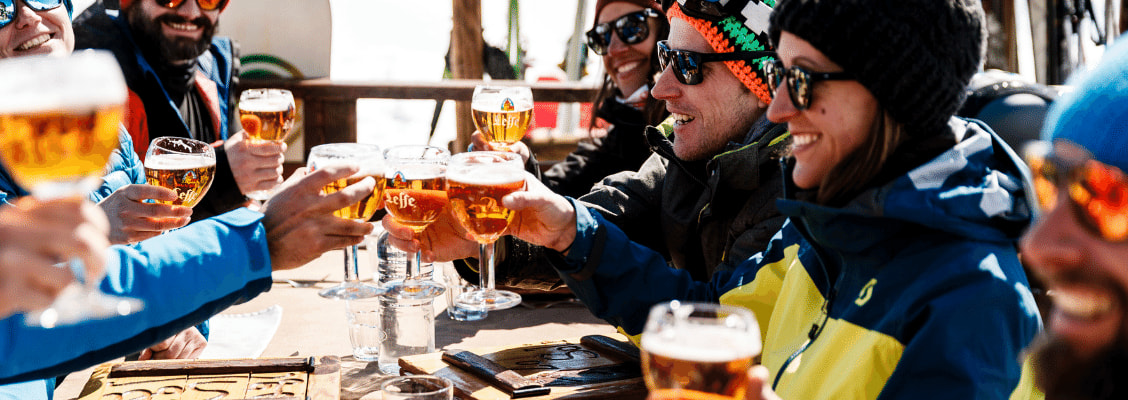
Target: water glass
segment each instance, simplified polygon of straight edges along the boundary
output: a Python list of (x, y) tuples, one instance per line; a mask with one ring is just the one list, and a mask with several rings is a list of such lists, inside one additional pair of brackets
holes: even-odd
[(353, 355), (357, 360), (366, 361), (378, 361), (380, 348), (384, 335), (380, 323), (381, 303), (379, 298), (346, 300), (346, 307), (349, 326), (349, 332)]
[(397, 360), (402, 357), (435, 352), (435, 334), (433, 298), (420, 299), (398, 298), (388, 295), (380, 296), (381, 308), (381, 323), (384, 335), (384, 339), (381, 343), (379, 359), (379, 368), (383, 373), (391, 375), (398, 375), (400, 368)]
[[(377, 227), (378, 232), (367, 237), (370, 260), (373, 267), (373, 280), (381, 285), (397, 280), (401, 281), (406, 280), (409, 257), (414, 255), (397, 248), (388, 241), (388, 232)], [(420, 279), (432, 279), (434, 265), (428, 261), (420, 265)]]
[(428, 375), (413, 375), (394, 378), (387, 381), (381, 386), (382, 395), (384, 400), (453, 400), (453, 382), (445, 378)]
[(455, 300), (464, 293), (468, 293), (477, 289), (477, 286), (471, 284), (461, 277), (452, 263), (445, 263), (443, 270), (443, 278), (446, 285), (447, 316), (451, 319), (457, 321), (475, 321), (485, 319), (488, 315), (488, 311), (483, 309), (461, 307)]

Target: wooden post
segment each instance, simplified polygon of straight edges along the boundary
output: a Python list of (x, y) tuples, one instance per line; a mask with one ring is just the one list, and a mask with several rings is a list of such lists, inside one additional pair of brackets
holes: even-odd
[[(484, 71), (483, 60), (483, 47), (481, 13), (481, 0), (452, 0), (453, 6), (452, 18), (454, 23), (451, 36), (450, 63), (451, 72), (455, 79), (482, 79)], [(475, 129), (471, 115), (471, 103), (466, 101), (458, 101), (456, 105), (456, 118), (457, 134), (451, 149), (453, 153), (465, 151), (470, 142), (470, 136)]]

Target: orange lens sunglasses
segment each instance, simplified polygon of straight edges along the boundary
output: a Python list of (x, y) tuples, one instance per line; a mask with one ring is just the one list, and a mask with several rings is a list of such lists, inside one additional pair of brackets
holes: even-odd
[[(211, 11), (222, 8), (226, 4), (228, 0), (195, 0), (200, 9), (207, 11)], [(176, 9), (186, 0), (155, 0), (158, 4), (168, 8)]]
[(1117, 242), (1128, 240), (1128, 176), (1120, 169), (1089, 158), (1068, 159), (1052, 152), (1052, 147), (1044, 141), (1027, 148), (1026, 158), (1033, 174), (1034, 189), (1039, 207), (1045, 213), (1056, 207), (1060, 189), (1064, 189), (1082, 225), (1106, 241)]

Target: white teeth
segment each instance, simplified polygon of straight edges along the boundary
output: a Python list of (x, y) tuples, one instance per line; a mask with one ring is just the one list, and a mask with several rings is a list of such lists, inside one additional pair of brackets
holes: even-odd
[(189, 23), (167, 23), (167, 25), (177, 30), (190, 31), (198, 29), (197, 25)]
[(24, 51), (33, 48), (42, 44), (50, 39), (50, 36), (47, 34), (43, 34), (28, 41), (17, 47), (17, 50)]
[(1065, 289), (1057, 288), (1052, 291), (1051, 297), (1055, 306), (1062, 312), (1071, 317), (1079, 319), (1095, 319), (1112, 310), (1113, 306), (1112, 298), (1106, 292), (1084, 289)]
[(673, 117), (675, 124), (680, 125), (688, 123), (694, 120), (696, 118), (691, 116), (682, 114), (672, 113), (671, 116)]
[(636, 61), (619, 66), (616, 73), (621, 74), (626, 73), (632, 71), (638, 67), (642, 63)]
[(795, 146), (804, 146), (812, 143), (816, 141), (820, 138), (820, 135), (814, 134), (806, 134), (798, 135), (792, 134), (792, 144)]

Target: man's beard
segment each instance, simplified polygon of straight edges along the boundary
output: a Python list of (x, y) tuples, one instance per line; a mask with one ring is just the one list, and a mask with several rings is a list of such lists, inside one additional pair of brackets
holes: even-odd
[(1047, 399), (1128, 399), (1128, 383), (1122, 382), (1128, 374), (1128, 344), (1122, 330), (1117, 341), (1101, 351), (1092, 359), (1081, 359), (1065, 340), (1048, 332), (1033, 345), (1033, 358), (1037, 385), (1045, 394)]
[[(216, 27), (209, 19), (203, 16), (191, 21), (174, 14), (167, 14), (155, 18), (151, 18), (138, 10), (128, 13), (128, 21), (134, 32), (134, 39), (140, 42), (148, 42), (168, 64), (180, 64), (193, 61), (207, 50), (214, 35)], [(162, 24), (167, 23), (191, 23), (204, 28), (200, 39), (196, 40), (185, 38), (167, 38), (162, 31)]]

